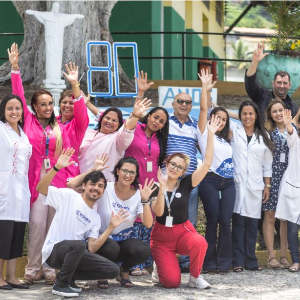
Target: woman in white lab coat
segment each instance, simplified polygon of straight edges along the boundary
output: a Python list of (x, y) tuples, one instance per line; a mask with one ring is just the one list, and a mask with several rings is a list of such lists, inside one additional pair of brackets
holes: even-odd
[(279, 219), (288, 221), (288, 242), (293, 264), (289, 269), (291, 272), (295, 272), (299, 271), (299, 262), (298, 239), (298, 225), (300, 225), (300, 140), (296, 130), (291, 124), (292, 120), (291, 111), (285, 109), (283, 118), (288, 133), (287, 136), (287, 142), (289, 149), (289, 161), (288, 166), (283, 176), (280, 187), (275, 217)]
[(257, 236), (258, 220), (261, 216), (261, 211), (262, 201), (268, 199), (270, 194), (270, 181), (272, 174), (272, 143), (264, 127), (262, 119), (257, 106), (253, 101), (244, 101), (239, 108), (239, 118), (243, 124), (231, 122), (232, 136), (231, 144), (233, 149), (233, 155), (234, 177), (236, 189), (236, 196), (232, 224), (233, 259), (232, 266), (234, 271), (239, 272), (243, 271), (244, 267), (249, 270), (262, 270), (258, 266), (255, 254), (255, 249)]

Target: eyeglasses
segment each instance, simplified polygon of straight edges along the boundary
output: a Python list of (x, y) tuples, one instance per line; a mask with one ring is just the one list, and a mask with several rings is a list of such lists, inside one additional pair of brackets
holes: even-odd
[(185, 105), (188, 106), (192, 105), (192, 101), (188, 100), (176, 99), (178, 100), (176, 100), (179, 105), (187, 104)]
[(186, 170), (185, 169), (183, 166), (179, 165), (178, 166), (175, 162), (171, 161), (169, 163), (170, 168), (175, 170), (176, 168), (178, 172), (182, 172)]
[(135, 176), (136, 174), (136, 172), (134, 171), (130, 171), (126, 169), (121, 169), (122, 174), (126, 175), (129, 174), (131, 176)]

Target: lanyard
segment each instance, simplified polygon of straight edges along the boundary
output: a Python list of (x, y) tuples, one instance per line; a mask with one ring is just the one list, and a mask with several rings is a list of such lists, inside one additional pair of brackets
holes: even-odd
[(169, 217), (171, 212), (171, 207), (170, 209), (171, 204), (173, 201), (175, 194), (177, 190), (177, 187), (175, 187), (172, 193), (171, 198), (170, 200), (169, 200), (166, 190), (164, 191), (165, 199), (168, 209)]
[(283, 152), (283, 148), (286, 142), (286, 137), (287, 131), (286, 126), (283, 133), (282, 134), (278, 128), (278, 130), (280, 135), (281, 141), (281, 149)]
[(151, 154), (151, 138), (148, 138), (146, 134), (147, 143), (149, 151), (149, 154), (148, 154), (150, 158)]
[(46, 138), (46, 147), (45, 154), (47, 158), (49, 155), (49, 148), (50, 134), (48, 134), (46, 130), (44, 130), (44, 134)]

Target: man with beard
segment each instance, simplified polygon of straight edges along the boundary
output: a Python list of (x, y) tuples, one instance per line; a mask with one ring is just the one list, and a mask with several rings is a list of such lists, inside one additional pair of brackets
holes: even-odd
[(75, 151), (69, 148), (63, 151), (56, 164), (41, 180), (36, 189), (43, 195), (47, 196), (44, 200), (44, 205), (50, 205), (56, 209), (56, 213), (52, 222), (42, 250), (42, 263), (46, 263), (50, 266), (61, 271), (56, 276), (56, 280), (52, 290), (52, 294), (68, 297), (76, 297), (81, 290), (75, 283), (76, 280), (112, 279), (117, 277), (120, 271), (118, 266), (109, 260), (97, 254), (95, 254), (105, 242), (113, 230), (123, 222), (128, 214), (122, 210), (115, 216), (112, 212), (110, 223), (107, 229), (99, 237), (99, 230), (101, 226), (101, 221), (97, 211), (93, 208), (96, 201), (103, 195), (107, 182), (101, 170), (104, 170), (105, 160), (98, 160), (98, 166), (94, 165), (93, 169), (85, 174), (81, 174), (84, 178), (82, 188), (84, 193), (80, 194), (69, 188), (58, 188), (51, 186), (51, 182), (59, 170), (68, 166), (74, 163), (69, 161)]
[(263, 88), (257, 83), (256, 78), (256, 72), (259, 62), (270, 53), (263, 53), (264, 47), (263, 43), (259, 43), (257, 49), (253, 53), (252, 61), (250, 65), (245, 74), (245, 88), (248, 95), (258, 106), (262, 116), (265, 116), (265, 111), (269, 102), (276, 97), (280, 98), (284, 103), (287, 109), (291, 110), (293, 118), (297, 114), (298, 110), (298, 106), (296, 102), (292, 101), (292, 100), (288, 94), (288, 92), (292, 85), (290, 80), (290, 76), (288, 72), (284, 71), (279, 71), (275, 74), (273, 82), (273, 90), (271, 91)]

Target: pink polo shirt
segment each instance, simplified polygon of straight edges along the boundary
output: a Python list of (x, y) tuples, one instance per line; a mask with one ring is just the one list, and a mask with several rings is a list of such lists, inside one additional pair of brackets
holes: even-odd
[[(21, 78), (19, 71), (12, 71), (11, 77), (13, 94), (19, 96), (23, 102), (24, 116), (25, 119), (24, 130), (32, 146), (32, 155), (30, 159), (28, 175), (29, 175), (29, 186), (31, 194), (31, 206), (37, 199), (39, 194), (36, 190), (36, 187), (40, 180), (41, 169), (46, 157), (46, 137), (39, 121), (35, 115), (31, 113), (27, 107), (26, 101), (24, 95), (24, 91)], [(74, 166), (70, 166), (69, 168), (65, 168), (59, 171), (50, 184), (59, 188), (66, 187), (67, 178), (70, 176), (74, 177), (76, 172)], [(50, 134), (49, 145), (49, 157), (52, 168), (57, 161), (58, 157), (55, 157), (56, 138), (50, 126), (48, 126), (44, 129)], [(65, 149), (71, 146), (70, 143), (67, 132), (62, 124), (59, 124), (62, 137), (62, 148)]]

